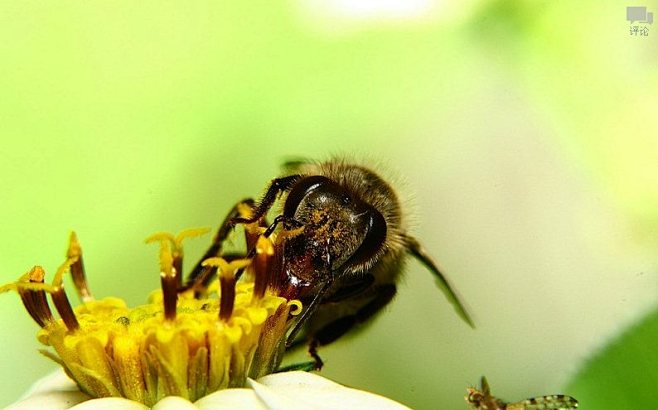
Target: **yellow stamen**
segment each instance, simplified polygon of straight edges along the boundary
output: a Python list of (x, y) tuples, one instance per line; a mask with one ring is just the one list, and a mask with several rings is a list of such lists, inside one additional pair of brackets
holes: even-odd
[(255, 285), (253, 297), (254, 297), (254, 303), (261, 299), (265, 293), (268, 283), (276, 287), (276, 283), (270, 283), (277, 280), (276, 276), (272, 271), (272, 259), (274, 256), (274, 247), (271, 241), (263, 236), (259, 236), (256, 245), (256, 254), (254, 262), (255, 280), (254, 278)]
[(75, 232), (71, 232), (69, 242), (69, 246), (67, 252), (67, 258), (71, 259), (75, 257), (76, 261), (71, 266), (71, 273), (76, 289), (81, 300), (85, 302), (93, 300), (93, 297), (88, 287), (82, 255), (82, 250)]
[[(180, 273), (176, 268), (172, 248), (182, 251), (182, 239), (200, 234), (203, 230), (187, 230), (177, 236), (162, 233), (151, 236), (146, 242), (159, 241), (162, 288), (151, 295), (148, 304), (129, 309), (123, 300), (116, 298), (94, 299), (79, 286), (82, 304), (72, 310), (63, 288), (63, 274), (74, 267), (82, 256), (77, 239), (72, 235), (67, 260), (57, 271), (51, 285), (43, 283), (44, 270), (37, 266), (15, 282), (0, 287), (0, 293), (12, 290), (18, 291), (28, 311), (42, 328), (38, 334), (39, 341), (55, 350), (42, 352), (60, 364), (85, 392), (95, 397), (120, 396), (151, 405), (168, 395), (177, 395), (193, 401), (218, 389), (244, 386), (247, 377), (256, 378), (275, 371), (280, 364), (285, 347), (285, 336), (292, 324), (291, 316), (300, 313), (301, 303), (296, 300), (289, 301), (276, 295), (266, 284), (258, 302), (254, 304), (256, 283), (247, 277), (237, 280), (238, 273), (252, 265), (255, 261), (246, 258), (229, 261), (219, 257), (206, 259), (202, 264), (217, 269), (219, 279), (205, 288), (201, 295), (193, 290), (180, 291), (175, 287)], [(53, 319), (45, 297), (49, 293), (62, 319)], [(267, 239), (258, 240), (260, 248), (267, 254), (272, 246)]]

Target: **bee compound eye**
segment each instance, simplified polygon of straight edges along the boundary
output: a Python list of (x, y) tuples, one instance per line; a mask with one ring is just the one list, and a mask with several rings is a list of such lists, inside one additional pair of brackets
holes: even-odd
[(351, 203), (351, 199), (349, 195), (345, 194), (343, 194), (341, 198), (341, 200), (344, 205), (349, 205), (347, 204)]

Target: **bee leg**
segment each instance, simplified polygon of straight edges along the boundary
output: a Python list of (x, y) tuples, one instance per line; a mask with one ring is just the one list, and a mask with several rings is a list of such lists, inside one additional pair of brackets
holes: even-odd
[(257, 221), (263, 217), (269, 210), (275, 201), (278, 195), (282, 192), (288, 191), (301, 177), (301, 175), (293, 175), (272, 180), (265, 194), (257, 206), (253, 207), (253, 211), (250, 217), (242, 217), (237, 215), (228, 222), (232, 225), (252, 223)]
[(283, 223), (284, 229), (286, 230), (290, 230), (304, 226), (300, 222), (292, 218), (282, 214), (277, 216), (276, 216), (272, 223), (268, 226), (263, 235), (265, 238), (269, 238), (272, 234), (278, 225), (278, 224)]
[(308, 352), (313, 360), (304, 362), (296, 363), (286, 366), (279, 368), (276, 372), (281, 372), (299, 370), (308, 372), (313, 370), (320, 371), (324, 365), (323, 361), (318, 354), (317, 349), (320, 343), (314, 339), (310, 341), (308, 348)]
[(304, 371), (308, 372), (316, 370), (316, 361), (305, 361), (307, 362), (293, 363), (293, 364), (281, 367), (274, 372), (277, 373), (292, 371)]
[(209, 273), (210, 269), (202, 266), (202, 262), (208, 258), (217, 256), (220, 254), (223, 243), (226, 239), (231, 231), (232, 227), (230, 221), (242, 215), (241, 210), (245, 205), (251, 208), (255, 203), (253, 199), (245, 199), (236, 204), (228, 213), (219, 227), (210, 246), (188, 275), (185, 283), (179, 291), (183, 291), (202, 283), (205, 284)]
[[(384, 284), (372, 289), (377, 296), (353, 315), (344, 316), (328, 324), (313, 335), (309, 344), (308, 351), (313, 360), (306, 362), (298, 363), (280, 368), (277, 372), (296, 370), (310, 371), (313, 370), (321, 370), (324, 364), (318, 353), (318, 348), (334, 341), (339, 338), (347, 332), (354, 326), (367, 321), (378, 312), (392, 300), (396, 293), (396, 286), (393, 284)], [(294, 347), (305, 339), (301, 339), (290, 343), (287, 347)]]
[(303, 329), (304, 325), (313, 315), (319, 306), (320, 305), (320, 301), (325, 293), (331, 286), (333, 283), (333, 278), (328, 281), (324, 283), (320, 289), (311, 301), (302, 312), (297, 322), (288, 336), (286, 343), (286, 348), (289, 348), (293, 343), (299, 333)]
[[(204, 269), (200, 271), (200, 274), (195, 278), (193, 282), (187, 283), (182, 287), (176, 290), (180, 293), (196, 287), (200, 285), (205, 288), (212, 279), (215, 272), (213, 269), (204, 267)], [(236, 260), (245, 258), (245, 255), (242, 253), (232, 253), (222, 253), (221, 257), (227, 261), (227, 262), (231, 262)], [(244, 270), (244, 268), (241, 268), (236, 271), (236, 281), (240, 277)]]
[(323, 300), (323, 303), (333, 303), (348, 299), (363, 293), (367, 289), (371, 287), (375, 280), (375, 277), (371, 274), (365, 274), (356, 280), (347, 283), (340, 287), (339, 289)]
[(293, 350), (294, 350), (303, 345), (305, 345), (308, 339), (305, 334), (301, 334), (303, 335), (297, 337), (288, 344), (286, 346), (286, 351)]
[[(343, 300), (351, 298), (364, 292), (371, 287), (375, 280), (374, 276), (370, 274), (366, 274), (361, 277), (349, 282), (338, 289), (329, 296), (322, 299), (322, 303), (337, 303)], [(309, 339), (307, 332), (300, 333), (302, 334), (298, 338), (297, 335), (291, 335), (296, 337), (289, 339), (289, 343), (287, 345), (288, 350), (292, 350), (305, 343)], [(353, 317), (353, 315), (349, 315), (348, 317)], [(332, 322), (333, 325), (336, 322)]]
[(385, 284), (374, 288), (375, 298), (360, 309), (355, 314), (344, 316), (326, 325), (313, 335), (313, 339), (316, 343), (315, 348), (329, 344), (339, 338), (356, 325), (366, 322), (390, 302), (394, 297), (396, 293), (396, 286), (393, 284)]
[(313, 360), (314, 364), (314, 370), (321, 370), (324, 364), (324, 363), (318, 354), (317, 349), (319, 347), (319, 343), (316, 339), (312, 339), (309, 345), (308, 353), (309, 353)]

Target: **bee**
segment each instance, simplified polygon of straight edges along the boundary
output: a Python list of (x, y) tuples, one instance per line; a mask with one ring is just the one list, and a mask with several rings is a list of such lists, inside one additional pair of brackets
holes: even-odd
[[(279, 295), (300, 300), (305, 308), (288, 336), (287, 347), (307, 343), (316, 368), (320, 369), (323, 365), (316, 348), (333, 342), (358, 325), (368, 322), (394, 298), (398, 281), (405, 262), (411, 255), (436, 277), (439, 285), (462, 319), (472, 327), (474, 323), (456, 293), (419, 241), (406, 231), (400, 201), (393, 187), (371, 169), (340, 159), (333, 159), (325, 162), (293, 161), (285, 164), (286, 174), (271, 181), (260, 201), (246, 199), (236, 205), (225, 219), (204, 258), (222, 254), (222, 243), (234, 226), (242, 224), (246, 226), (257, 224), (262, 227), (267, 238), (276, 231), (274, 267)], [(277, 200), (282, 208), (269, 225), (265, 218)], [(202, 269), (199, 264), (188, 278), (188, 284), (199, 279)], [(255, 238), (247, 238), (247, 245), (253, 258)]]
[(572, 397), (564, 395), (550, 395), (531, 398), (513, 403), (507, 403), (491, 395), (490, 388), (485, 377), (481, 377), (481, 389), (471, 388), (467, 388), (468, 393), (464, 398), (471, 408), (479, 410), (573, 410), (578, 408), (578, 401)]

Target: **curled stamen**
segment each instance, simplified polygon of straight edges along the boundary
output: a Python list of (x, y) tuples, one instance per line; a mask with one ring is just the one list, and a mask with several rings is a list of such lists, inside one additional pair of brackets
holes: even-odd
[(159, 242), (160, 244), (160, 249), (159, 260), (160, 264), (161, 272), (170, 273), (172, 270), (174, 263), (171, 247), (175, 240), (174, 236), (172, 234), (164, 232), (159, 232), (152, 235), (145, 240), (145, 243), (150, 244), (150, 243)]
[(290, 308), (289, 313), (290, 315), (295, 316), (299, 315), (302, 311), (303, 306), (301, 302), (302, 301), (296, 300), (298, 299), (294, 299), (287, 302), (288, 307)]
[(247, 249), (254, 250), (257, 243), (259, 239), (265, 232), (267, 228), (261, 226), (257, 221), (253, 223), (244, 225), (244, 229)]
[(175, 242), (175, 238), (171, 233), (165, 232), (156, 232), (144, 240), (145, 243), (148, 244), (156, 242), (168, 241), (173, 244)]
[(174, 267), (178, 273), (178, 287), (180, 288), (182, 285), (183, 259), (184, 255), (182, 243), (184, 239), (189, 238), (201, 236), (209, 232), (211, 228), (190, 228), (182, 231), (174, 238), (172, 254), (174, 259), (173, 264)]
[(235, 278), (232, 273), (224, 274), (225, 271), (222, 270), (220, 277), (220, 281), (221, 295), (219, 317), (224, 322), (228, 321), (231, 316), (232, 315), (235, 301)]
[(186, 229), (182, 231), (175, 237), (174, 241), (177, 248), (181, 250), (182, 255), (182, 244), (183, 240), (189, 238), (198, 237), (210, 232), (210, 228), (203, 227), (201, 228), (194, 228)]
[(163, 232), (159, 232), (152, 235), (145, 240), (146, 243), (151, 243), (157, 241), (161, 242), (168, 241), (171, 245), (172, 265), (177, 274), (177, 287), (181, 289), (182, 285), (183, 259), (184, 255), (183, 248), (183, 240), (189, 238), (201, 236), (209, 232), (210, 228), (192, 228), (181, 231), (176, 237), (169, 233)]
[(75, 285), (78, 294), (83, 303), (94, 299), (89, 289), (86, 277), (81, 247), (75, 232), (71, 232), (67, 254), (67, 258), (77, 258), (76, 262), (72, 264), (70, 269), (73, 281)]
[[(47, 302), (46, 293), (44, 290), (31, 290), (19, 288), (18, 291), (23, 303), (31, 317), (42, 327), (53, 320), (52, 313)], [(37, 284), (44, 284), (45, 271), (39, 266), (35, 266), (32, 270), (25, 275), (25, 279), (30, 283)]]
[(35, 322), (42, 328), (54, 320), (46, 298), (46, 294), (52, 287), (43, 283), (45, 274), (43, 270), (40, 266), (36, 266), (28, 272), (21, 276), (17, 282), (7, 284), (0, 287), (0, 293), (4, 293), (13, 290), (17, 291), (26, 309)]
[(235, 278), (232, 271), (229, 270), (229, 264), (224, 259), (217, 257), (206, 259), (202, 264), (204, 266), (210, 266), (217, 270), (220, 286), (220, 305), (219, 318), (223, 321), (227, 321), (232, 314), (235, 300)]
[(163, 296), (164, 314), (166, 321), (173, 321), (176, 317), (176, 305), (178, 297), (177, 289), (180, 281), (179, 274), (174, 265), (175, 261), (171, 249), (173, 241), (173, 236), (165, 233), (159, 233), (148, 238), (145, 242), (150, 243), (159, 240), (160, 244), (160, 268), (161, 285)]
[(79, 328), (79, 324), (74, 312), (69, 301), (63, 286), (63, 274), (70, 269), (71, 266), (77, 261), (77, 257), (73, 258), (70, 258), (63, 264), (59, 268), (53, 280), (51, 294), (51, 298), (55, 306), (55, 307), (67, 328), (71, 332), (75, 331)]
[[(51, 284), (44, 283), (44, 270), (40, 267), (35, 267), (15, 282), (0, 287), (0, 293), (16, 290), (33, 319), (41, 326), (38, 336), (40, 342), (55, 350), (43, 353), (63, 366), (84, 392), (96, 397), (121, 396), (152, 406), (166, 395), (179, 395), (194, 400), (219, 389), (244, 386), (247, 377), (255, 378), (274, 372), (280, 365), (285, 347), (286, 333), (294, 323), (291, 317), (301, 312), (301, 303), (297, 300), (288, 301), (273, 288), (269, 274), (276, 271), (273, 240), (254, 236), (253, 243), (261, 242), (248, 257), (231, 254), (207, 259), (202, 262), (204, 272), (218, 275), (218, 281), (200, 280), (194, 290), (177, 287), (180, 270), (176, 266), (182, 266), (182, 240), (200, 234), (204, 230), (192, 229), (175, 236), (157, 233), (146, 241), (160, 243), (159, 257), (162, 289), (151, 293), (148, 303), (131, 309), (119, 298), (92, 299), (87, 285), (81, 260), (82, 254), (75, 234), (71, 235), (66, 262), (60, 266)], [(63, 287), (63, 277), (67, 271), (71, 271), (83, 303), (72, 309)], [(238, 276), (252, 264), (259, 264), (254, 275)], [(55, 307), (61, 319), (51, 310), (50, 303)], [(46, 293), (50, 293), (53, 302), (48, 301)]]
[(274, 248), (271, 241), (261, 235), (258, 239), (256, 246), (256, 254), (254, 260), (254, 269), (255, 273), (253, 297), (252, 301), (255, 302), (262, 299), (268, 286), (275, 279), (272, 271), (273, 266), (272, 259), (274, 255)]
[(165, 319), (168, 321), (173, 321), (176, 317), (176, 305), (178, 297), (177, 289), (178, 283), (177, 276), (173, 267), (171, 273), (161, 272), (161, 286), (163, 295), (164, 313)]
[(249, 265), (251, 261), (247, 259), (240, 259), (229, 262), (222, 258), (218, 257), (213, 257), (203, 261), (202, 266), (211, 266), (218, 270), (218, 274), (220, 285), (220, 309), (219, 316), (222, 321), (228, 321), (232, 314), (235, 301), (235, 284), (236, 280), (235, 275), (236, 271)]

